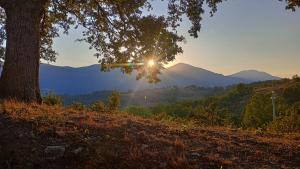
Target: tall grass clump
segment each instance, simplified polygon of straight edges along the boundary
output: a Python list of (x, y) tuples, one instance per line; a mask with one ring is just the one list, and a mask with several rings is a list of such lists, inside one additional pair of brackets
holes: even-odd
[(70, 105), (70, 109), (71, 108), (78, 111), (85, 111), (87, 109), (85, 105), (80, 102), (74, 102)]
[(89, 106), (89, 110), (100, 113), (104, 113), (106, 111), (106, 107), (104, 103), (101, 101), (97, 101), (95, 102)]
[(121, 99), (120, 98), (120, 93), (116, 91), (113, 91), (110, 97), (109, 96), (108, 105), (108, 111), (113, 112), (115, 112), (119, 110), (120, 106)]
[(50, 106), (56, 106), (54, 105), (61, 106), (63, 105), (63, 101), (61, 97), (56, 95), (53, 93), (48, 93), (47, 95), (43, 97), (43, 103)]

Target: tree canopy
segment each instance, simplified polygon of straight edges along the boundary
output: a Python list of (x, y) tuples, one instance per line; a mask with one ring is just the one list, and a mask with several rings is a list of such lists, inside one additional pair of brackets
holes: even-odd
[[(158, 63), (165, 63), (175, 59), (176, 54), (184, 52), (178, 43), (184, 41), (184, 37), (178, 34), (176, 30), (183, 18), (183, 16), (187, 16), (191, 23), (189, 34), (194, 37), (197, 37), (201, 27), (202, 14), (204, 13), (204, 5), (209, 6), (211, 15), (217, 11), (217, 4), (223, 0), (168, 0), (168, 16), (144, 15), (143, 11), (152, 9), (152, 1), (148, 0), (41, 0), (43, 4), (41, 24), (41, 36), (40, 57), (44, 60), (54, 62), (57, 54), (53, 47), (53, 38), (59, 37), (61, 33), (67, 34), (71, 28), (83, 27), (82, 38), (79, 40), (89, 43), (91, 48), (97, 49), (95, 54), (99, 59), (99, 61), (102, 65), (103, 70), (108, 70), (112, 67), (104, 65), (114, 65), (123, 64), (129, 62), (133, 63), (132, 66), (122, 68), (123, 71), (129, 73), (134, 69), (138, 69), (140, 74), (139, 77), (146, 76), (151, 77), (159, 72), (159, 66), (148, 75), (140, 64), (134, 63), (141, 63), (150, 58), (154, 58)], [(1, 8), (0, 13), (0, 58), (4, 61), (5, 51), (5, 42), (6, 38), (5, 23), (6, 18), (5, 11), (12, 7), (18, 1), (23, 1), (23, 3), (32, 3), (39, 0), (32, 0), (28, 1), (24, 0), (0, 0), (0, 4)], [(295, 10), (300, 4), (300, 0), (286, 0), (287, 4), (287, 9)]]
[[(5, 99), (11, 98), (28, 102), (41, 102), (39, 83), (39, 69), (40, 59), (51, 62), (55, 61), (57, 53), (53, 50), (53, 39), (63, 34), (68, 34), (69, 30), (75, 28), (83, 27), (82, 37), (78, 40), (89, 43), (90, 47), (96, 50), (95, 56), (98, 57), (102, 70), (106, 71), (119, 66), (124, 73), (131, 73), (134, 69), (138, 71), (137, 79), (144, 77), (150, 82), (159, 82), (158, 75), (163, 66), (163, 63), (167, 63), (175, 59), (176, 55), (183, 52), (179, 42), (184, 42), (184, 37), (176, 31), (182, 21), (186, 18), (191, 22), (191, 26), (188, 32), (193, 37), (197, 38), (201, 27), (201, 21), (207, 5), (208, 11), (213, 15), (217, 10), (217, 5), (226, 0), (165, 0), (168, 5), (167, 15), (157, 15), (151, 14), (152, 6), (154, 2), (162, 3), (164, 0), (0, 0), (0, 62), (5, 60), (2, 73), (0, 79), (0, 98)], [(287, 4), (286, 8), (292, 10), (300, 6), (300, 0), (285, 0)], [(158, 64), (144, 64), (148, 62)]]

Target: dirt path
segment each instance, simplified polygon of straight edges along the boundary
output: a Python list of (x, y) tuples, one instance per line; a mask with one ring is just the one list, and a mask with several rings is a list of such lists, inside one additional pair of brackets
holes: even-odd
[(211, 128), (199, 128), (184, 131), (149, 120), (123, 115), (96, 115), (91, 113), (84, 115), (70, 115), (62, 122), (50, 123), (41, 117), (30, 120), (22, 120), (12, 118), (0, 112), (0, 168), (41, 168), (45, 169), (60, 168), (80, 169), (85, 168), (89, 169), (100, 168), (125, 168), (136, 169), (147, 168), (151, 169), (158, 168), (210, 168), (214, 169), (227, 168), (296, 168), (300, 168), (300, 138), (287, 139), (283, 139), (278, 136), (262, 136), (245, 133), (239, 131)]

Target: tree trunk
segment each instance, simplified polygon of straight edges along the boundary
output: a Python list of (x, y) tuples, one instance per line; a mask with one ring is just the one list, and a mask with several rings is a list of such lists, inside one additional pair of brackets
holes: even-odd
[(41, 39), (40, 32), (43, 4), (38, 0), (10, 0), (4, 8), (6, 13), (6, 27), (7, 37), (6, 48), (5, 61), (0, 82), (0, 98), (5, 99), (14, 99), (26, 102), (41, 102), (41, 97), (39, 87), (39, 73), (40, 51), (40, 43)]

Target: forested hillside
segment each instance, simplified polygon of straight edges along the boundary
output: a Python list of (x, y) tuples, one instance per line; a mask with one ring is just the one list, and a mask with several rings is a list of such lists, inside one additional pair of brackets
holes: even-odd
[[(274, 131), (291, 132), (300, 131), (300, 79), (296, 76), (291, 80), (287, 79), (275, 81), (260, 82), (247, 85), (243, 84), (240, 84), (230, 88), (225, 92), (216, 96), (207, 97), (203, 99), (187, 101), (180, 101), (175, 103), (155, 105), (149, 108), (138, 106), (130, 106), (127, 108), (127, 112), (143, 114), (144, 111), (147, 116), (162, 114), (162, 113), (173, 118), (188, 119), (200, 124), (201, 125), (209, 125), (213, 126), (217, 125), (222, 126), (231, 126), (266, 130), (269, 129)], [(271, 101), (272, 92), (274, 92), (276, 98), (275, 103), (276, 115), (276, 119), (273, 120), (272, 111), (273, 111), (272, 100)]]
[[(126, 92), (120, 92), (121, 102), (121, 108), (124, 108), (129, 105), (139, 105), (148, 107), (157, 105), (163, 103), (172, 103), (185, 100), (196, 100), (211, 96), (219, 95), (227, 91), (230, 87), (213, 87), (215, 88), (191, 86), (183, 87), (172, 86), (174, 87), (157, 88), (153, 89), (135, 90), (137, 91), (130, 90)], [(95, 92), (87, 94), (79, 95), (62, 95), (61, 97), (65, 105), (69, 105), (75, 102), (79, 102), (88, 105), (98, 101), (106, 102), (108, 97), (114, 91), (98, 91), (100, 92)]]

